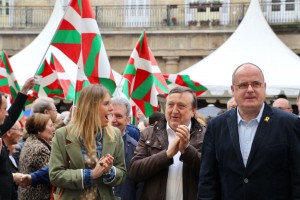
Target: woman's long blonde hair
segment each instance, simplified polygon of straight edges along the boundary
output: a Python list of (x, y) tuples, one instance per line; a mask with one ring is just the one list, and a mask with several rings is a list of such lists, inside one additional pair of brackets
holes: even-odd
[[(106, 127), (102, 127), (101, 123), (100, 112), (100, 106), (102, 102), (105, 97), (109, 93), (107, 89), (101, 85), (97, 84), (93, 84), (95, 85), (90, 85), (86, 87), (81, 91), (76, 107), (73, 120), (72, 118), (72, 125), (73, 123), (72, 130), (69, 132), (75, 134), (79, 138), (80, 136), (83, 140), (83, 143), (86, 149), (88, 154), (92, 154), (96, 152), (95, 146), (96, 142), (96, 136), (99, 131), (101, 134), (106, 133), (109, 137), (111, 142), (114, 141), (115, 135), (111, 124)], [(103, 132), (102, 128), (104, 129), (104, 133)]]

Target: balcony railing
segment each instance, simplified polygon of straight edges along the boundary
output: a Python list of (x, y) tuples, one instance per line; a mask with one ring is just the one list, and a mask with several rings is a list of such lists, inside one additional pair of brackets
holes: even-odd
[[(212, 29), (216, 27), (220, 28), (225, 27), (236, 27), (242, 20), (248, 8), (249, 4), (241, 3), (224, 4), (197, 4), (175, 5), (127, 6), (94, 6), (93, 8), (98, 25), (102, 30), (119, 29), (151, 29), (155, 30), (166, 29), (203, 29), (207, 28)], [(34, 7), (30, 6), (21, 7), (14, 6), (10, 7), (0, 7), (0, 29), (5, 30), (32, 29), (40, 30), (46, 25), (52, 13), (54, 7)], [(294, 3), (266, 3), (261, 5), (264, 15), (270, 25), (300, 25), (300, 2)]]

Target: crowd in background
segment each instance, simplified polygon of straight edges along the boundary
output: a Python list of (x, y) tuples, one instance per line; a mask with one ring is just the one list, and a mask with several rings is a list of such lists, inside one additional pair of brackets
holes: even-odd
[[(197, 110), (197, 98), (190, 88), (178, 87), (171, 90), (166, 100), (165, 112), (156, 111), (147, 119), (139, 109), (137, 114), (138, 124), (131, 124), (131, 106), (127, 99), (119, 98), (111, 98), (107, 89), (100, 85), (88, 85), (80, 94), (77, 105), (62, 113), (58, 113), (53, 99), (46, 97), (38, 98), (32, 105), (32, 114), (25, 120), (17, 120), (26, 101), (27, 93), (32, 87), (34, 82), (33, 77), (27, 80), (17, 98), (8, 110), (5, 95), (0, 94), (0, 128), (1, 132), (0, 147), (0, 200), (17, 199), (44, 200), (55, 199), (113, 199), (117, 198), (125, 200), (152, 199), (182, 200), (197, 199), (249, 199), (243, 195), (246, 187), (248, 191), (255, 191), (251, 194), (247, 193), (253, 199), (268, 199), (272, 197), (280, 199), (296, 199), (298, 192), (290, 192), (294, 186), (298, 191), (295, 181), (290, 180), (291, 175), (299, 176), (298, 162), (294, 161), (299, 152), (298, 147), (298, 133), (293, 135), (292, 131), (298, 130), (298, 121), (287, 98), (279, 98), (274, 101), (271, 108), (265, 102), (265, 88), (263, 74), (257, 66), (248, 63), (240, 66), (234, 73), (235, 77), (232, 84), (233, 97), (227, 102), (227, 109), (222, 110), (217, 117), (203, 117)], [(265, 159), (273, 163), (272, 158), (265, 157), (272, 155), (271, 149), (265, 149), (257, 144), (255, 137), (263, 137), (260, 132), (265, 132), (269, 127), (262, 129), (260, 123), (284, 121), (291, 127), (275, 124), (269, 129), (276, 137), (262, 140), (269, 146), (276, 145), (286, 154), (288, 160), (280, 159), (282, 163), (274, 162), (276, 169), (263, 167)], [(277, 173), (270, 186), (261, 187), (265, 182), (262, 173), (269, 177)], [(229, 144), (231, 139), (236, 146), (241, 163), (235, 159), (234, 150)], [(288, 184), (279, 190), (277, 181)], [(250, 135), (250, 147), (247, 136), (240, 135), (240, 131)], [(296, 103), (300, 113), (300, 92)], [(257, 153), (252, 153), (251, 145), (259, 149)], [(286, 174), (277, 172), (289, 168)], [(258, 99), (258, 102), (246, 104), (254, 99)], [(248, 126), (253, 131), (247, 132)], [(256, 191), (260, 187), (266, 189)], [(287, 140), (284, 134), (289, 134)], [(281, 110), (290, 114), (284, 114)]]

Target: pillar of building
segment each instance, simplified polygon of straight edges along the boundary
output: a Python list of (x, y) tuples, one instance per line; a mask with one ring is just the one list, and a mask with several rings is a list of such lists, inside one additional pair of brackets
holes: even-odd
[(178, 73), (179, 65), (178, 67), (179, 63), (179, 56), (167, 56), (162, 58), (166, 61), (165, 62), (166, 74), (174, 74)]

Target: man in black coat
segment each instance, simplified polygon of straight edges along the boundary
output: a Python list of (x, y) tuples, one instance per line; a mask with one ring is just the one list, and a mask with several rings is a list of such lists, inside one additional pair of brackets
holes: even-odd
[[(18, 173), (18, 166), (15, 159), (13, 158), (12, 154), (14, 153), (15, 147), (15, 146), (23, 135), (23, 130), (20, 122), (18, 121), (17, 121), (10, 130), (8, 130), (3, 136), (2, 134), (2, 139), (4, 142), (6, 148), (8, 149), (9, 153), (9, 157), (11, 165), (11, 172), (13, 173), (13, 177), (17, 177), (15, 176), (19, 174), (15, 174)], [(18, 199), (18, 194), (17, 196), (18, 185), (16, 182), (14, 185), (14, 190), (15, 188), (13, 199)]]
[(266, 95), (266, 85), (263, 74), (260, 68), (253, 64), (249, 63), (245, 63), (238, 67), (233, 73), (231, 90), (237, 103), (237, 108), (231, 110), (213, 119), (208, 125), (203, 145), (202, 160), (200, 170), (198, 194), (198, 200), (289, 200), (300, 199), (300, 119), (294, 115), (272, 107), (264, 103)]
[[(27, 97), (27, 92), (33, 87), (34, 83), (34, 77), (27, 79), (27, 80), (22, 88), (22, 90), (18, 93), (17, 97), (14, 102), (11, 106), (7, 112), (7, 104), (6, 99), (4, 95), (0, 93), (0, 137), (14, 125), (18, 118), (26, 101)], [(0, 200), (8, 200), (12, 199), (12, 195), (14, 190), (13, 177), (11, 169), (11, 165), (9, 157), (8, 151), (1, 137), (0, 148), (1, 149), (0, 156)]]

